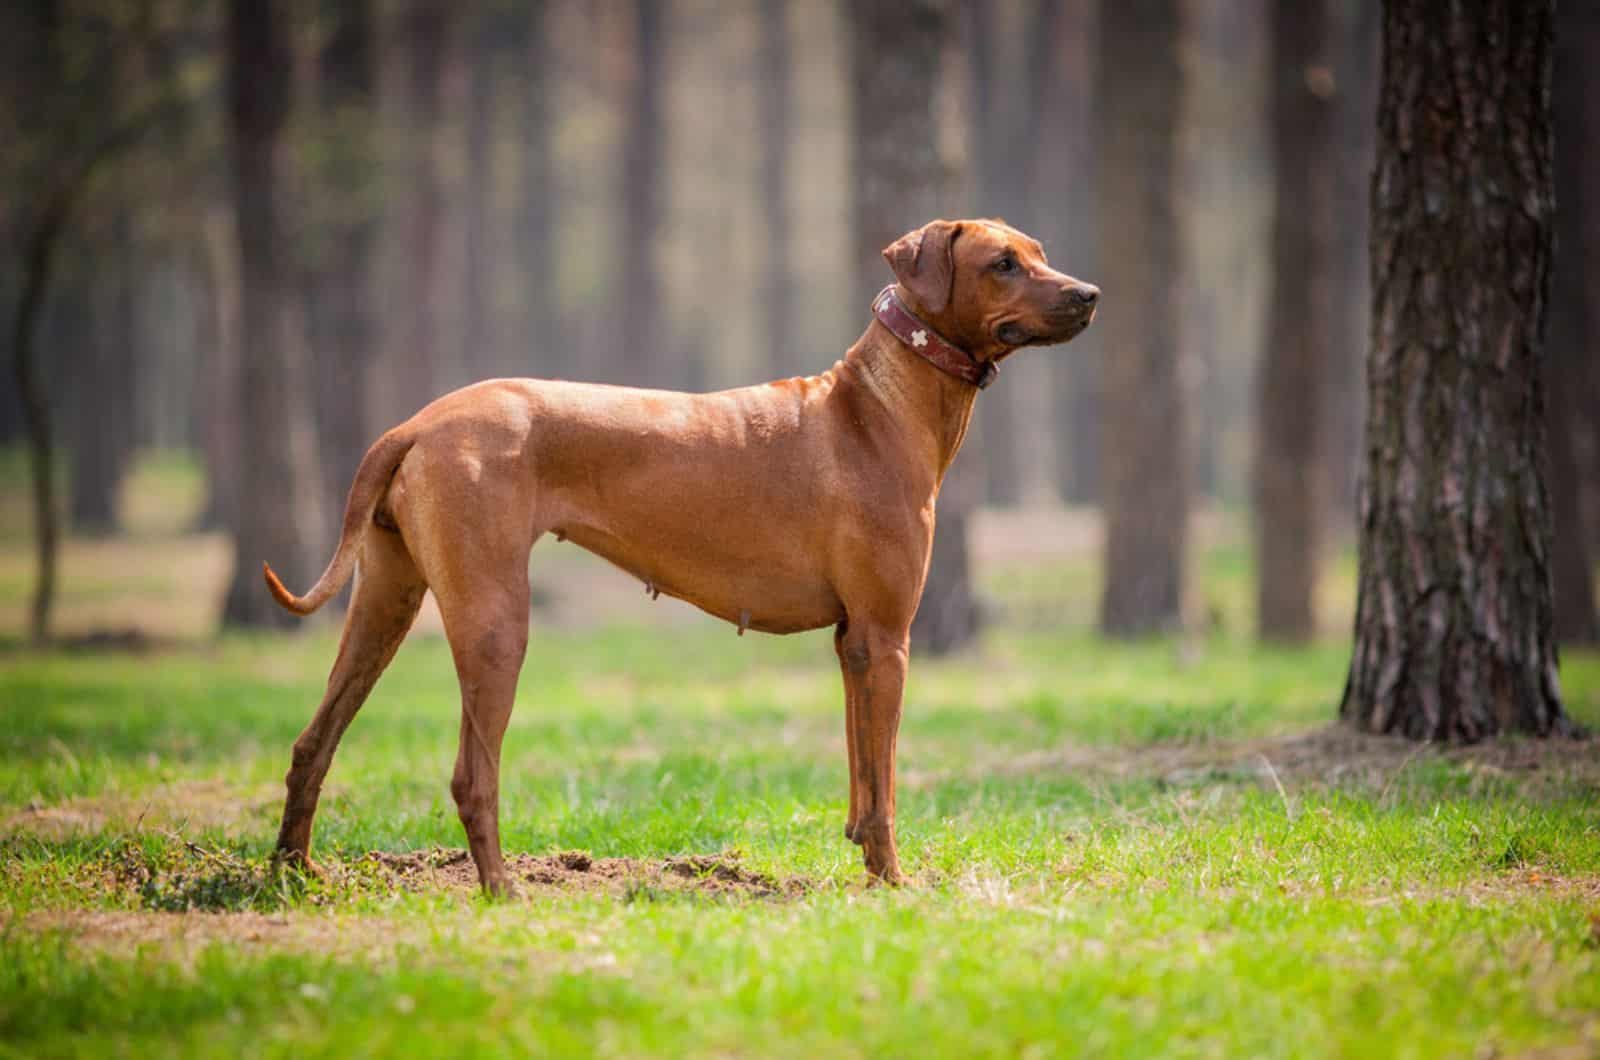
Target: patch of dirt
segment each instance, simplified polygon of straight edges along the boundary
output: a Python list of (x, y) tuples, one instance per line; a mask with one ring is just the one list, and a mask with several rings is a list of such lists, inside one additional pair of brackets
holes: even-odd
[(1177, 786), (1190, 786), (1215, 780), (1251, 777), (1268, 784), (1302, 785), (1333, 784), (1384, 788), (1393, 784), (1409, 768), (1431, 761), (1452, 762), (1486, 782), (1511, 777), (1523, 783), (1574, 781), (1600, 785), (1600, 741), (1593, 739), (1502, 739), (1471, 745), (1420, 744), (1398, 737), (1368, 735), (1337, 723), (1309, 731), (1228, 744), (1173, 744), (1130, 749), (1070, 746), (1011, 758), (994, 766), (992, 771), (1010, 775), (1057, 771), (1083, 772), (1120, 778), (1155, 777)]
[(1521, 779), (1576, 779), (1600, 782), (1600, 743), (1592, 739), (1543, 739), (1509, 738), (1468, 745), (1421, 744), (1399, 737), (1369, 735), (1336, 723), (1312, 731), (1258, 741), (1228, 750), (1235, 764), (1264, 759), (1279, 774), (1302, 780), (1330, 782), (1364, 781), (1370, 784), (1388, 784), (1409, 766), (1431, 760), (1452, 762), (1483, 778), (1514, 777)]
[(230, 828), (276, 810), (282, 799), (280, 786), (267, 784), (243, 789), (214, 779), (165, 784), (137, 794), (115, 794), (66, 800), (58, 804), (34, 804), (0, 821), (0, 836), (23, 833), (54, 840), (94, 834), (113, 828), (128, 830), (170, 829), (188, 831)]
[[(702, 896), (771, 899), (796, 898), (808, 892), (812, 885), (800, 879), (779, 880), (741, 866), (736, 852), (658, 859), (594, 858), (584, 852), (570, 851), (547, 856), (515, 855), (507, 857), (507, 871), (522, 891), (533, 893), (604, 893), (631, 899), (688, 893)], [(435, 849), (404, 854), (372, 852), (362, 860), (382, 868), (396, 887), (411, 891), (478, 889), (477, 869), (466, 850)]]
[(163, 950), (190, 950), (214, 943), (251, 947), (312, 951), (323, 954), (371, 953), (391, 950), (408, 936), (402, 924), (383, 917), (337, 917), (315, 913), (267, 914), (256, 912), (164, 912), (77, 909), (33, 911), (17, 919), (24, 931), (65, 933), (76, 946), (122, 952), (152, 947)]

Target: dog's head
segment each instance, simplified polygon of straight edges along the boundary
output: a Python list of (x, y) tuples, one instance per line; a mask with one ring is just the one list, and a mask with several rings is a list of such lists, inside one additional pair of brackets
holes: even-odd
[(999, 360), (1021, 346), (1063, 344), (1084, 330), (1092, 320), (1100, 289), (1050, 268), (1039, 242), (998, 220), (935, 220), (897, 240), (882, 252), (916, 313), (942, 335), (979, 360)]

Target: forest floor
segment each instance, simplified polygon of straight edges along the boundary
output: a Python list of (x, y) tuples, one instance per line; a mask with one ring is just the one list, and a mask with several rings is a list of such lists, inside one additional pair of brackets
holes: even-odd
[[(1224, 517), (1201, 534), (1196, 636), (1112, 645), (1085, 632), (1094, 605), (1093, 523), (1061, 513), (985, 517), (977, 571), (994, 619), (980, 646), (956, 659), (914, 662), (901, 737), (899, 831), (911, 888), (869, 887), (843, 829), (846, 785), (839, 684), (828, 636), (751, 637), (648, 601), (627, 578), (555, 549), (504, 755), (501, 834), (522, 894), (508, 903), (479, 898), (448, 789), (459, 714), (448, 648), (430, 627), (413, 635), (344, 740), (325, 790), (313, 845), (326, 879), (276, 872), (269, 862), (290, 746), (318, 697), (336, 635), (326, 622), (296, 636), (201, 636), (215, 602), (219, 542), (146, 523), (125, 540), (72, 542), (63, 584), (63, 629), (88, 646), (30, 653), (17, 646), (27, 555), (0, 509), (0, 715), (0, 1055), (144, 1055), (1047, 1056), (1593, 1056), (1600, 1052), (1600, 745), (1512, 740), (1473, 748), (1431, 748), (1357, 735), (1332, 725), (1348, 648), (1336, 634), (1304, 650), (1262, 649), (1246, 640), (1249, 571)], [(1562, 676), (1570, 712), (1600, 728), (1600, 655), (1567, 653)], [(1332, 570), (1324, 610), (1331, 629), (1348, 622), (1347, 556)]]

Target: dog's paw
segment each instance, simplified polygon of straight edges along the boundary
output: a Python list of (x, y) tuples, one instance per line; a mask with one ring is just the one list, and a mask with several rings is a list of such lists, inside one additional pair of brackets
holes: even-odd
[(495, 901), (505, 901), (514, 900), (519, 897), (518, 888), (509, 876), (503, 874), (481, 880), (482, 892), (486, 898)]
[(289, 850), (280, 848), (274, 852), (272, 860), (274, 866), (281, 870), (292, 871), (324, 883), (328, 878), (325, 870), (312, 859), (306, 850)]
[(881, 871), (874, 871), (870, 866), (867, 871), (867, 883), (869, 887), (890, 887), (894, 888), (905, 887), (914, 885), (914, 880), (900, 869), (898, 865), (891, 865), (886, 867)]

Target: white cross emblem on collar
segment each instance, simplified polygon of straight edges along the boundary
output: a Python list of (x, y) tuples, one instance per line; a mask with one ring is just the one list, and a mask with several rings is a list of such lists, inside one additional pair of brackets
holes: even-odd
[(928, 337), (926, 331), (922, 329), (918, 329), (912, 333), (910, 337), (913, 346), (919, 348), (926, 346), (928, 342)]

